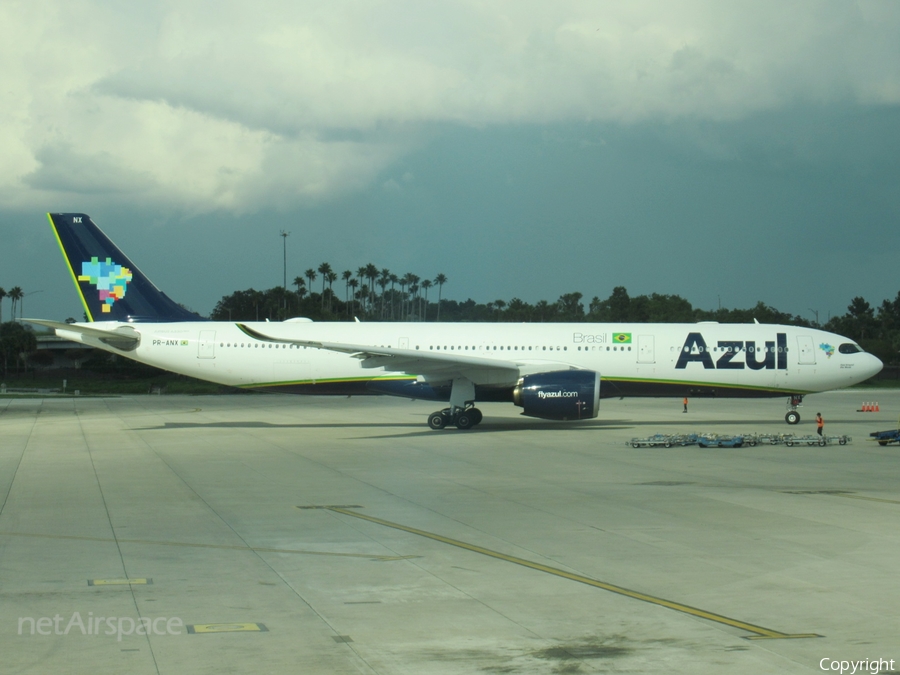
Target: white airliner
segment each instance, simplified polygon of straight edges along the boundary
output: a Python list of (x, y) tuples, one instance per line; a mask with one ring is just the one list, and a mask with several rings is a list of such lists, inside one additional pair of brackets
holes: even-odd
[(796, 424), (801, 420), (796, 408), (806, 394), (846, 387), (864, 381), (883, 369), (881, 361), (845, 337), (811, 328), (760, 324), (601, 324), (314, 322), (304, 319), (254, 323), (208, 321), (182, 308), (157, 289), (85, 214), (48, 214), (90, 322), (68, 324), (36, 319), (25, 320), (53, 328), (59, 336), (170, 371), (234, 387), (304, 394), (382, 394), (450, 403), (428, 416), (429, 427), (468, 429), (482, 420), (476, 401), (510, 402), (523, 408), (522, 415), (557, 420), (596, 418), (601, 398), (629, 396), (660, 397), (788, 397), (787, 423)]

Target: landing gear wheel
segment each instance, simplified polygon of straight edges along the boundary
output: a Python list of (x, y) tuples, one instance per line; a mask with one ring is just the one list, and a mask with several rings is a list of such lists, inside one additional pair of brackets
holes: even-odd
[(789, 411), (785, 416), (785, 420), (788, 424), (793, 425), (797, 425), (800, 421), (800, 414), (795, 411)]
[(428, 420), (428, 424), (431, 429), (438, 430), (444, 429), (447, 424), (448, 419), (442, 412), (438, 411), (429, 415)]
[(457, 415), (455, 422), (458, 429), (463, 430), (467, 430), (474, 426), (473, 417), (471, 416), (469, 411), (463, 411)]
[(465, 412), (471, 417), (473, 426), (480, 424), (483, 419), (483, 414), (479, 409), (475, 408), (470, 408)]

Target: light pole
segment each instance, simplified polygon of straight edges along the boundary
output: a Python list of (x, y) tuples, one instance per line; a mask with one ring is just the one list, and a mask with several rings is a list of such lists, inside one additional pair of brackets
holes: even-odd
[(283, 239), (283, 288), (287, 289), (286, 288), (286, 240), (290, 233), (281, 229), (280, 235)]
[(815, 324), (816, 328), (819, 328), (820, 324), (819, 323), (819, 314), (818, 310), (810, 308), (809, 307), (809, 311), (813, 313), (815, 316)]
[(24, 298), (31, 295), (38, 293), (43, 292), (43, 290), (39, 290), (23, 294), (22, 298), (20, 300), (20, 318), (23, 318), (24, 314)]
[(283, 240), (283, 305), (283, 309), (286, 309), (286, 240), (290, 233), (290, 232), (281, 229), (280, 234)]

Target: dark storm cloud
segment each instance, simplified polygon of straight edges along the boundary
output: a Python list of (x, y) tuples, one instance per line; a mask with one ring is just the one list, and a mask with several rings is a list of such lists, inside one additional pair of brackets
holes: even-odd
[[(87, 210), (122, 244), (130, 238), (148, 255), (159, 256), (160, 284), (203, 312), (234, 287), (275, 285), (269, 240), (288, 222), (295, 274), (326, 259), (339, 268), (371, 262), (427, 276), (442, 271), (451, 276), (453, 296), (547, 298), (572, 290), (603, 295), (620, 283), (634, 292), (680, 292), (697, 305), (767, 303), (799, 313), (814, 301), (838, 312), (857, 293), (878, 301), (897, 292), (885, 255), (896, 246), (898, 199), (897, 106), (900, 102), (900, 8), (893, 2), (627, 3), (562, 2), (317, 4), (270, 0), (250, 6), (239, 2), (142, 3), (114, 10), (104, 2), (0, 5), (5, 88), (0, 93), (0, 218), (12, 243), (0, 252), (0, 284), (39, 284), (19, 246), (43, 226), (41, 210)], [(221, 275), (215, 267), (187, 281), (198, 255), (237, 272)]]

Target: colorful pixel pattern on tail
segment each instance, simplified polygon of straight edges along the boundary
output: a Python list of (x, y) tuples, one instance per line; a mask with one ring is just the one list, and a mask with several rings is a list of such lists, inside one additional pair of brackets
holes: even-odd
[(98, 291), (103, 313), (110, 313), (113, 304), (124, 297), (127, 289), (127, 285), (132, 279), (132, 270), (112, 262), (111, 258), (106, 258), (104, 262), (100, 262), (98, 257), (92, 257), (90, 261), (83, 262), (81, 274), (77, 281), (87, 281), (96, 287)]

